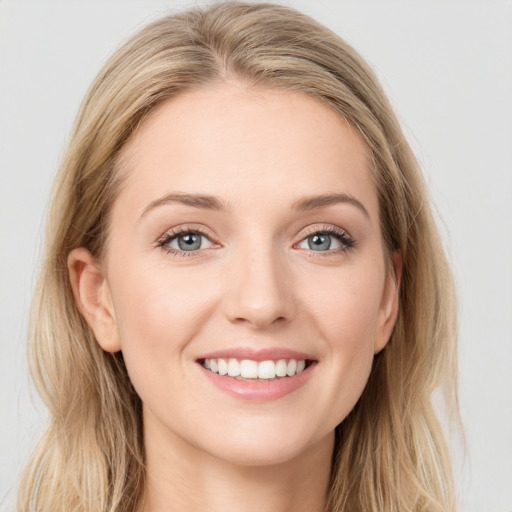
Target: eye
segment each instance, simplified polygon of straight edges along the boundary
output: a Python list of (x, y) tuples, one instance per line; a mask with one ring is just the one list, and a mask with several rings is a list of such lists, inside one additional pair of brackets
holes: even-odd
[(304, 249), (309, 249), (315, 251), (327, 251), (331, 249), (336, 249), (341, 247), (341, 243), (337, 240), (331, 235), (326, 233), (318, 233), (311, 235), (306, 238), (298, 244), (298, 247)]
[(205, 235), (196, 231), (185, 231), (177, 233), (172, 233), (165, 236), (159, 243), (160, 246), (176, 252), (191, 252), (209, 248), (213, 246), (212, 241)]
[(354, 246), (355, 242), (344, 230), (331, 228), (328, 230), (317, 231), (304, 238), (297, 246), (297, 248), (311, 250), (317, 252), (336, 252), (348, 249)]

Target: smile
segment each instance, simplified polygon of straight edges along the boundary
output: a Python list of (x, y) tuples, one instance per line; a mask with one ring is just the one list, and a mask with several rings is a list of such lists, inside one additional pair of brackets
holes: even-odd
[(257, 348), (238, 346), (224, 349), (204, 354), (196, 360), (197, 366), (209, 383), (222, 392), (227, 394), (236, 399), (263, 402), (280, 399), (297, 391), (305, 385), (311, 378), (319, 361), (313, 354), (280, 347), (268, 348)]
[(290, 359), (268, 360), (258, 361), (249, 359), (223, 358), (207, 358), (202, 361), (203, 367), (220, 376), (227, 376), (242, 380), (248, 379), (253, 380), (270, 380), (280, 378), (292, 377), (302, 372), (311, 364), (311, 360), (301, 359)]

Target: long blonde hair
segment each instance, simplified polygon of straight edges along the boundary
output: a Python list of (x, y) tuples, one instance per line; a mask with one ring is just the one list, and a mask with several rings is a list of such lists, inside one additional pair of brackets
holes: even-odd
[(140, 399), (133, 390), (121, 354), (103, 353), (75, 304), (68, 276), (67, 257), (72, 248), (84, 246), (100, 259), (105, 243), (111, 207), (119, 187), (118, 158), (122, 147), (144, 118), (163, 102), (188, 89), (233, 78), (252, 85), (296, 91), (314, 96), (346, 119), (361, 133), (373, 157), (373, 177), (380, 201), (380, 216), (386, 252), (400, 251), (403, 267), (398, 320), (389, 344), (375, 359), (369, 382), (355, 408), (337, 428), (328, 511), (368, 512), (455, 511), (455, 499), (448, 451), (432, 402), (432, 392), (443, 388), (448, 408), (457, 416), (456, 377), (456, 326), (452, 278), (431, 212), (421, 172), (389, 104), (371, 69), (346, 42), (318, 23), (290, 8), (268, 4), (227, 3), (167, 16), (144, 28), (120, 48), (101, 70), (83, 102), (54, 187), (47, 227), (45, 257), (33, 304), (30, 337), (30, 364), (35, 383), (50, 412), (50, 423), (25, 472), (19, 496), (19, 512), (93, 511), (126, 512), (135, 510), (143, 497), (145, 472)]

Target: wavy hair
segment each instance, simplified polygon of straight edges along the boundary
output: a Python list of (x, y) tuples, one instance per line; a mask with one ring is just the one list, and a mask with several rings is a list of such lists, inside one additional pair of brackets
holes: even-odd
[(47, 224), (44, 260), (32, 307), (29, 347), (31, 373), (50, 414), (49, 424), (26, 469), (19, 494), (19, 512), (132, 512), (140, 505), (144, 491), (145, 474), (141, 403), (128, 378), (122, 355), (103, 352), (75, 305), (68, 274), (67, 257), (72, 249), (83, 246), (100, 259), (105, 246), (111, 208), (119, 187), (119, 157), (121, 149), (146, 116), (162, 103), (190, 89), (234, 79), (250, 85), (293, 91), (313, 96), (345, 118), (362, 136), (372, 157), (372, 176), (377, 190), (384, 246), (388, 255), (399, 250), (403, 261), (398, 318), (388, 346), (375, 357), (369, 381), (355, 408), (337, 428), (328, 506), (330, 512), (445, 512), (455, 510), (455, 496), (448, 449), (433, 405), (432, 392), (441, 387), (449, 410), (458, 419), (456, 387), (456, 324), (453, 282), (430, 207), (422, 173), (388, 101), (372, 70), (346, 42), (322, 25), (291, 8), (263, 3), (227, 2), (162, 17), (135, 34), (105, 64), (84, 99), (55, 182)]

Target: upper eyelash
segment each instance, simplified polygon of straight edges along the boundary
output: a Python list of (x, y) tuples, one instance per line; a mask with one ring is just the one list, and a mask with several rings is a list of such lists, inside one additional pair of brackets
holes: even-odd
[[(353, 248), (356, 244), (356, 240), (344, 229), (333, 226), (326, 226), (321, 228), (316, 227), (311, 229), (311, 231), (306, 233), (301, 239), (301, 243), (305, 239), (316, 234), (324, 234), (331, 235), (335, 237), (343, 243), (344, 247), (338, 251), (341, 251)], [(337, 251), (324, 251), (325, 252), (337, 252)], [(317, 255), (321, 255), (320, 251)]]
[[(211, 236), (203, 230), (196, 228), (185, 228), (178, 228), (165, 233), (157, 242), (157, 247), (164, 249), (169, 253), (173, 253), (182, 256), (190, 256), (196, 253), (198, 251), (178, 251), (167, 246), (169, 242), (181, 234), (193, 233), (205, 237), (212, 242)], [(327, 226), (319, 228), (317, 227), (313, 228), (302, 237), (300, 241), (301, 241), (315, 234), (325, 234), (333, 236), (342, 242), (343, 247), (337, 251), (324, 251), (327, 252), (339, 252), (353, 248), (356, 244), (356, 240), (343, 229), (333, 226)], [(315, 257), (321, 255), (320, 251)]]
[(169, 253), (173, 253), (176, 255), (184, 256), (188, 256), (192, 255), (197, 252), (196, 250), (190, 251), (178, 251), (167, 246), (167, 244), (175, 238), (182, 234), (188, 234), (193, 233), (204, 237), (211, 241), (211, 236), (207, 233), (197, 228), (179, 228), (166, 232), (157, 242), (157, 246), (165, 250)]

